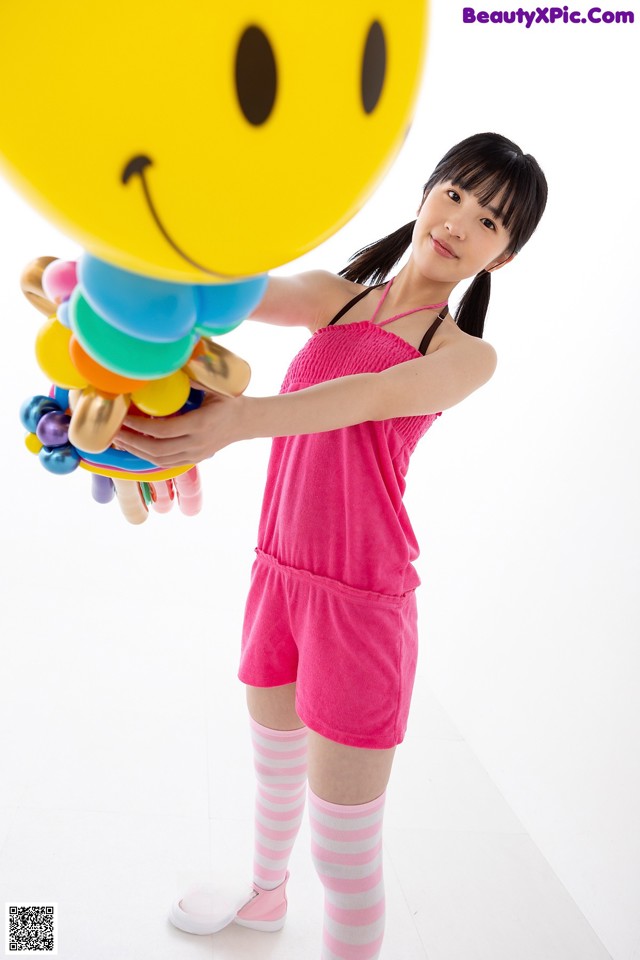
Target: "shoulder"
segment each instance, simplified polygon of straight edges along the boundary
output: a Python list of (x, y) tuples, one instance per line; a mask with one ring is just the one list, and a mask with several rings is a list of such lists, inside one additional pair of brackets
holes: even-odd
[(264, 297), (251, 315), (251, 319), (263, 322), (287, 326), (305, 326), (312, 332), (327, 324), (344, 303), (364, 288), (328, 271), (314, 270), (286, 277), (278, 276), (270, 276)]
[(487, 370), (490, 377), (495, 370), (497, 365), (497, 353), (494, 347), (488, 342), (481, 338), (464, 334), (471, 342), (468, 349), (473, 353), (479, 366)]
[(458, 328), (453, 320), (444, 335), (442, 343), (438, 350), (443, 350), (454, 360), (458, 368), (463, 368), (474, 374), (481, 382), (485, 382), (491, 378), (497, 366), (497, 353), (494, 347), (483, 339), (466, 333)]

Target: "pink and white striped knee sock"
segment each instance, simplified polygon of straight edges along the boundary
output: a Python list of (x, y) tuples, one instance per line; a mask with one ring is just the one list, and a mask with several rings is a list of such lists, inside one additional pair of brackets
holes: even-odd
[(284, 732), (262, 726), (250, 717), (251, 732), (257, 781), (255, 818), (254, 882), (264, 890), (273, 890), (284, 881), (291, 851), (301, 823), (304, 810), (307, 776), (307, 727)]
[(385, 917), (385, 899), (382, 858), (382, 825), (386, 793), (372, 801), (359, 805), (339, 805), (318, 798), (309, 787), (309, 807), (312, 838), (312, 858), (325, 890), (322, 960), (376, 960), (379, 956), (384, 933)]

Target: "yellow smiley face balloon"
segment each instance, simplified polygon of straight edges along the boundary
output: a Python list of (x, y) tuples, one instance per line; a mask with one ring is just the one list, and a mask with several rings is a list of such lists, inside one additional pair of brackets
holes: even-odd
[(106, 4), (33, 2), (0, 4), (0, 169), (36, 207), (99, 259), (148, 276), (181, 282), (213, 283), (265, 272), (310, 250), (342, 226), (367, 199), (404, 140), (417, 90), (426, 35), (426, 0), (324, 0), (314, 3), (273, 0), (240, 0), (226, 4), (200, 0), (161, 4), (156, 0), (110, 0)]

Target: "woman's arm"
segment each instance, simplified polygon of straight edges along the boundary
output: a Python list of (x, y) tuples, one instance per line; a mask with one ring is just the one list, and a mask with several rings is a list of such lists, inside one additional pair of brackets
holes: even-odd
[(263, 297), (248, 319), (281, 326), (304, 326), (313, 332), (330, 319), (350, 297), (354, 295), (353, 290), (359, 289), (346, 280), (328, 271), (314, 270), (287, 277), (269, 277), (267, 288)]
[(496, 367), (497, 357), (494, 347), (478, 338), (459, 339), (421, 358), (396, 365), (380, 373), (368, 373), (339, 378), (291, 393), (261, 398), (247, 397), (227, 398), (210, 395), (198, 410), (170, 419), (126, 418), (125, 429), (117, 436), (117, 445), (160, 466), (169, 467), (200, 462), (231, 443), (245, 439), (286, 436), (323, 432), (364, 422), (435, 413), (455, 405), (490, 379)]
[(335, 379), (296, 392), (263, 398), (246, 398), (245, 419), (241, 427), (242, 439), (317, 433), (365, 422), (436, 413), (457, 404), (491, 378), (497, 363), (497, 354), (491, 345), (477, 338), (468, 338), (441, 347), (431, 354), (415, 360), (397, 364), (379, 373), (365, 373)]

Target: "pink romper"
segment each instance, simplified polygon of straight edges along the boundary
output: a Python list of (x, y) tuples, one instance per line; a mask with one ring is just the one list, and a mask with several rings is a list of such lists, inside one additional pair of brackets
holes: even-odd
[[(420, 551), (402, 500), (410, 454), (440, 413), (367, 422), (326, 432), (273, 439), (250, 587), (245, 609), (239, 677), (247, 685), (269, 687), (296, 682), (296, 711), (305, 725), (335, 742), (357, 747), (383, 749), (401, 743), (405, 734), (417, 659), (417, 613), (415, 591), (420, 581), (413, 564)], [(348, 303), (328, 325), (316, 331), (291, 363), (280, 392), (291, 392), (339, 377), (382, 370), (420, 357), (446, 312), (442, 311), (417, 349), (384, 327), (403, 314), (376, 325), (375, 318), (393, 281), (389, 282), (371, 320), (333, 325), (372, 286)], [(444, 306), (436, 303), (410, 312)]]

